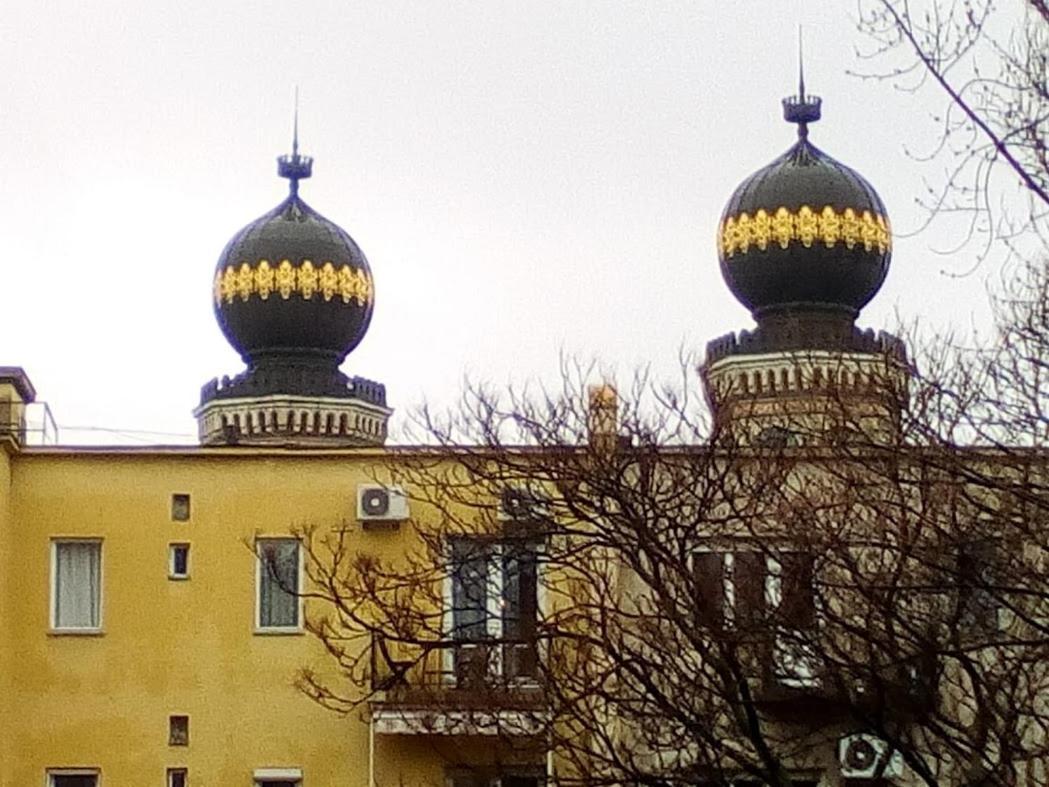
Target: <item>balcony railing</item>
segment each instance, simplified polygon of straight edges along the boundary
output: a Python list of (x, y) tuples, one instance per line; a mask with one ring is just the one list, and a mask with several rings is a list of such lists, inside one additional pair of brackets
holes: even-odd
[(58, 444), (59, 436), (58, 428), (47, 402), (34, 402), (26, 404), (4, 400), (0, 400), (0, 436), (13, 437), (19, 445), (45, 446)]
[(441, 734), (503, 734), (514, 736), (538, 734), (544, 724), (545, 714), (544, 694), (538, 674), (536, 642), (487, 640), (466, 642), (448, 641), (407, 645), (376, 637), (371, 646), (372, 683), (374, 694), (372, 709), (378, 732), (390, 733)]
[(827, 669), (814, 651), (810, 652), (792, 642), (774, 642), (770, 640), (755, 647), (753, 655), (758, 666), (754, 698), (769, 713), (786, 719), (829, 718), (857, 712), (888, 714), (901, 718), (912, 718), (925, 712), (931, 707), (935, 696), (934, 667), (917, 658), (878, 668), (842, 667)]

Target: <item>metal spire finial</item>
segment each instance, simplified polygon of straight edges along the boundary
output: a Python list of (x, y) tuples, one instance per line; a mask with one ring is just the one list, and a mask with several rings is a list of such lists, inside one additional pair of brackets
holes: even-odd
[[(803, 103), (805, 99), (804, 68), (803, 41), (803, 29), (801, 24), (798, 25), (798, 47), (799, 69), (799, 97)], [(297, 106), (297, 97), (296, 104)]]
[(798, 48), (799, 76), (798, 95), (786, 98), (782, 101), (784, 117), (787, 121), (798, 125), (798, 136), (803, 139), (807, 138), (808, 132), (808, 124), (819, 120), (821, 115), (821, 97), (807, 95), (805, 89), (802, 28), (799, 24), (798, 33)]
[(294, 102), (293, 125), (293, 140), (292, 153), (293, 157), (298, 156), (298, 123), (299, 101), (299, 89), (297, 83), (294, 88)]
[(278, 157), (278, 174), (290, 181), (290, 188), (291, 194), (296, 195), (298, 191), (298, 181), (310, 177), (312, 173), (312, 158), (308, 156), (301, 156), (299, 152), (298, 125), (299, 93), (297, 84), (294, 90), (293, 135), (291, 155), (286, 155)]

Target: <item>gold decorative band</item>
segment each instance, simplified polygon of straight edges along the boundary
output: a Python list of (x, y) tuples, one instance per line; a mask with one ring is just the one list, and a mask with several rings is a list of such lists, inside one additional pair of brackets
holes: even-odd
[(858, 212), (849, 207), (839, 214), (830, 206), (825, 206), (819, 213), (804, 204), (796, 213), (781, 207), (770, 213), (760, 208), (753, 217), (746, 212), (725, 219), (719, 227), (717, 240), (719, 252), (723, 259), (746, 253), (753, 247), (764, 251), (774, 243), (784, 250), (793, 242), (798, 242), (807, 248), (820, 243), (831, 249), (842, 242), (848, 250), (861, 245), (868, 252), (875, 250), (882, 254), (891, 249), (891, 233), (887, 218), (867, 211)]
[(373, 284), (365, 270), (343, 265), (337, 268), (329, 260), (316, 268), (311, 260), (305, 260), (297, 267), (286, 259), (275, 265), (266, 260), (261, 260), (254, 266), (246, 262), (227, 266), (225, 270), (216, 272), (214, 283), (215, 304), (232, 303), (236, 297), (246, 302), (253, 294), (266, 301), (272, 293), (287, 301), (294, 292), (307, 301), (317, 294), (327, 301), (339, 296), (345, 304), (353, 300), (362, 306), (373, 300)]

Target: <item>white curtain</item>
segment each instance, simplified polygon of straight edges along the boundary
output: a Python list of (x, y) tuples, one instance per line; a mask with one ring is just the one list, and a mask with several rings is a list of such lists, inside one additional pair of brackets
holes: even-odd
[(96, 628), (100, 626), (101, 574), (101, 544), (97, 542), (60, 542), (55, 544), (55, 628)]
[(284, 540), (268, 539), (259, 542), (258, 552), (261, 563), (260, 569), (259, 624), (263, 627), (298, 627), (299, 602), (298, 597), (299, 561), (299, 541), (291, 539)]

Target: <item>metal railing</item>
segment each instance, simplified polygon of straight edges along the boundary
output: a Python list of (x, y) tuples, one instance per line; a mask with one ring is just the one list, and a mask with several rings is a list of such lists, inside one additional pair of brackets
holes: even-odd
[(56, 445), (59, 441), (59, 430), (47, 403), (39, 401), (27, 404), (9, 401), (0, 401), (0, 435), (13, 436), (20, 445), (43, 446)]
[(374, 636), (371, 646), (372, 689), (382, 696), (380, 701), (390, 704), (425, 706), (451, 704), (458, 707), (469, 706), (482, 708), (537, 707), (542, 697), (540, 685), (536, 642), (501, 640), (457, 641), (451, 640), (406, 644)]

